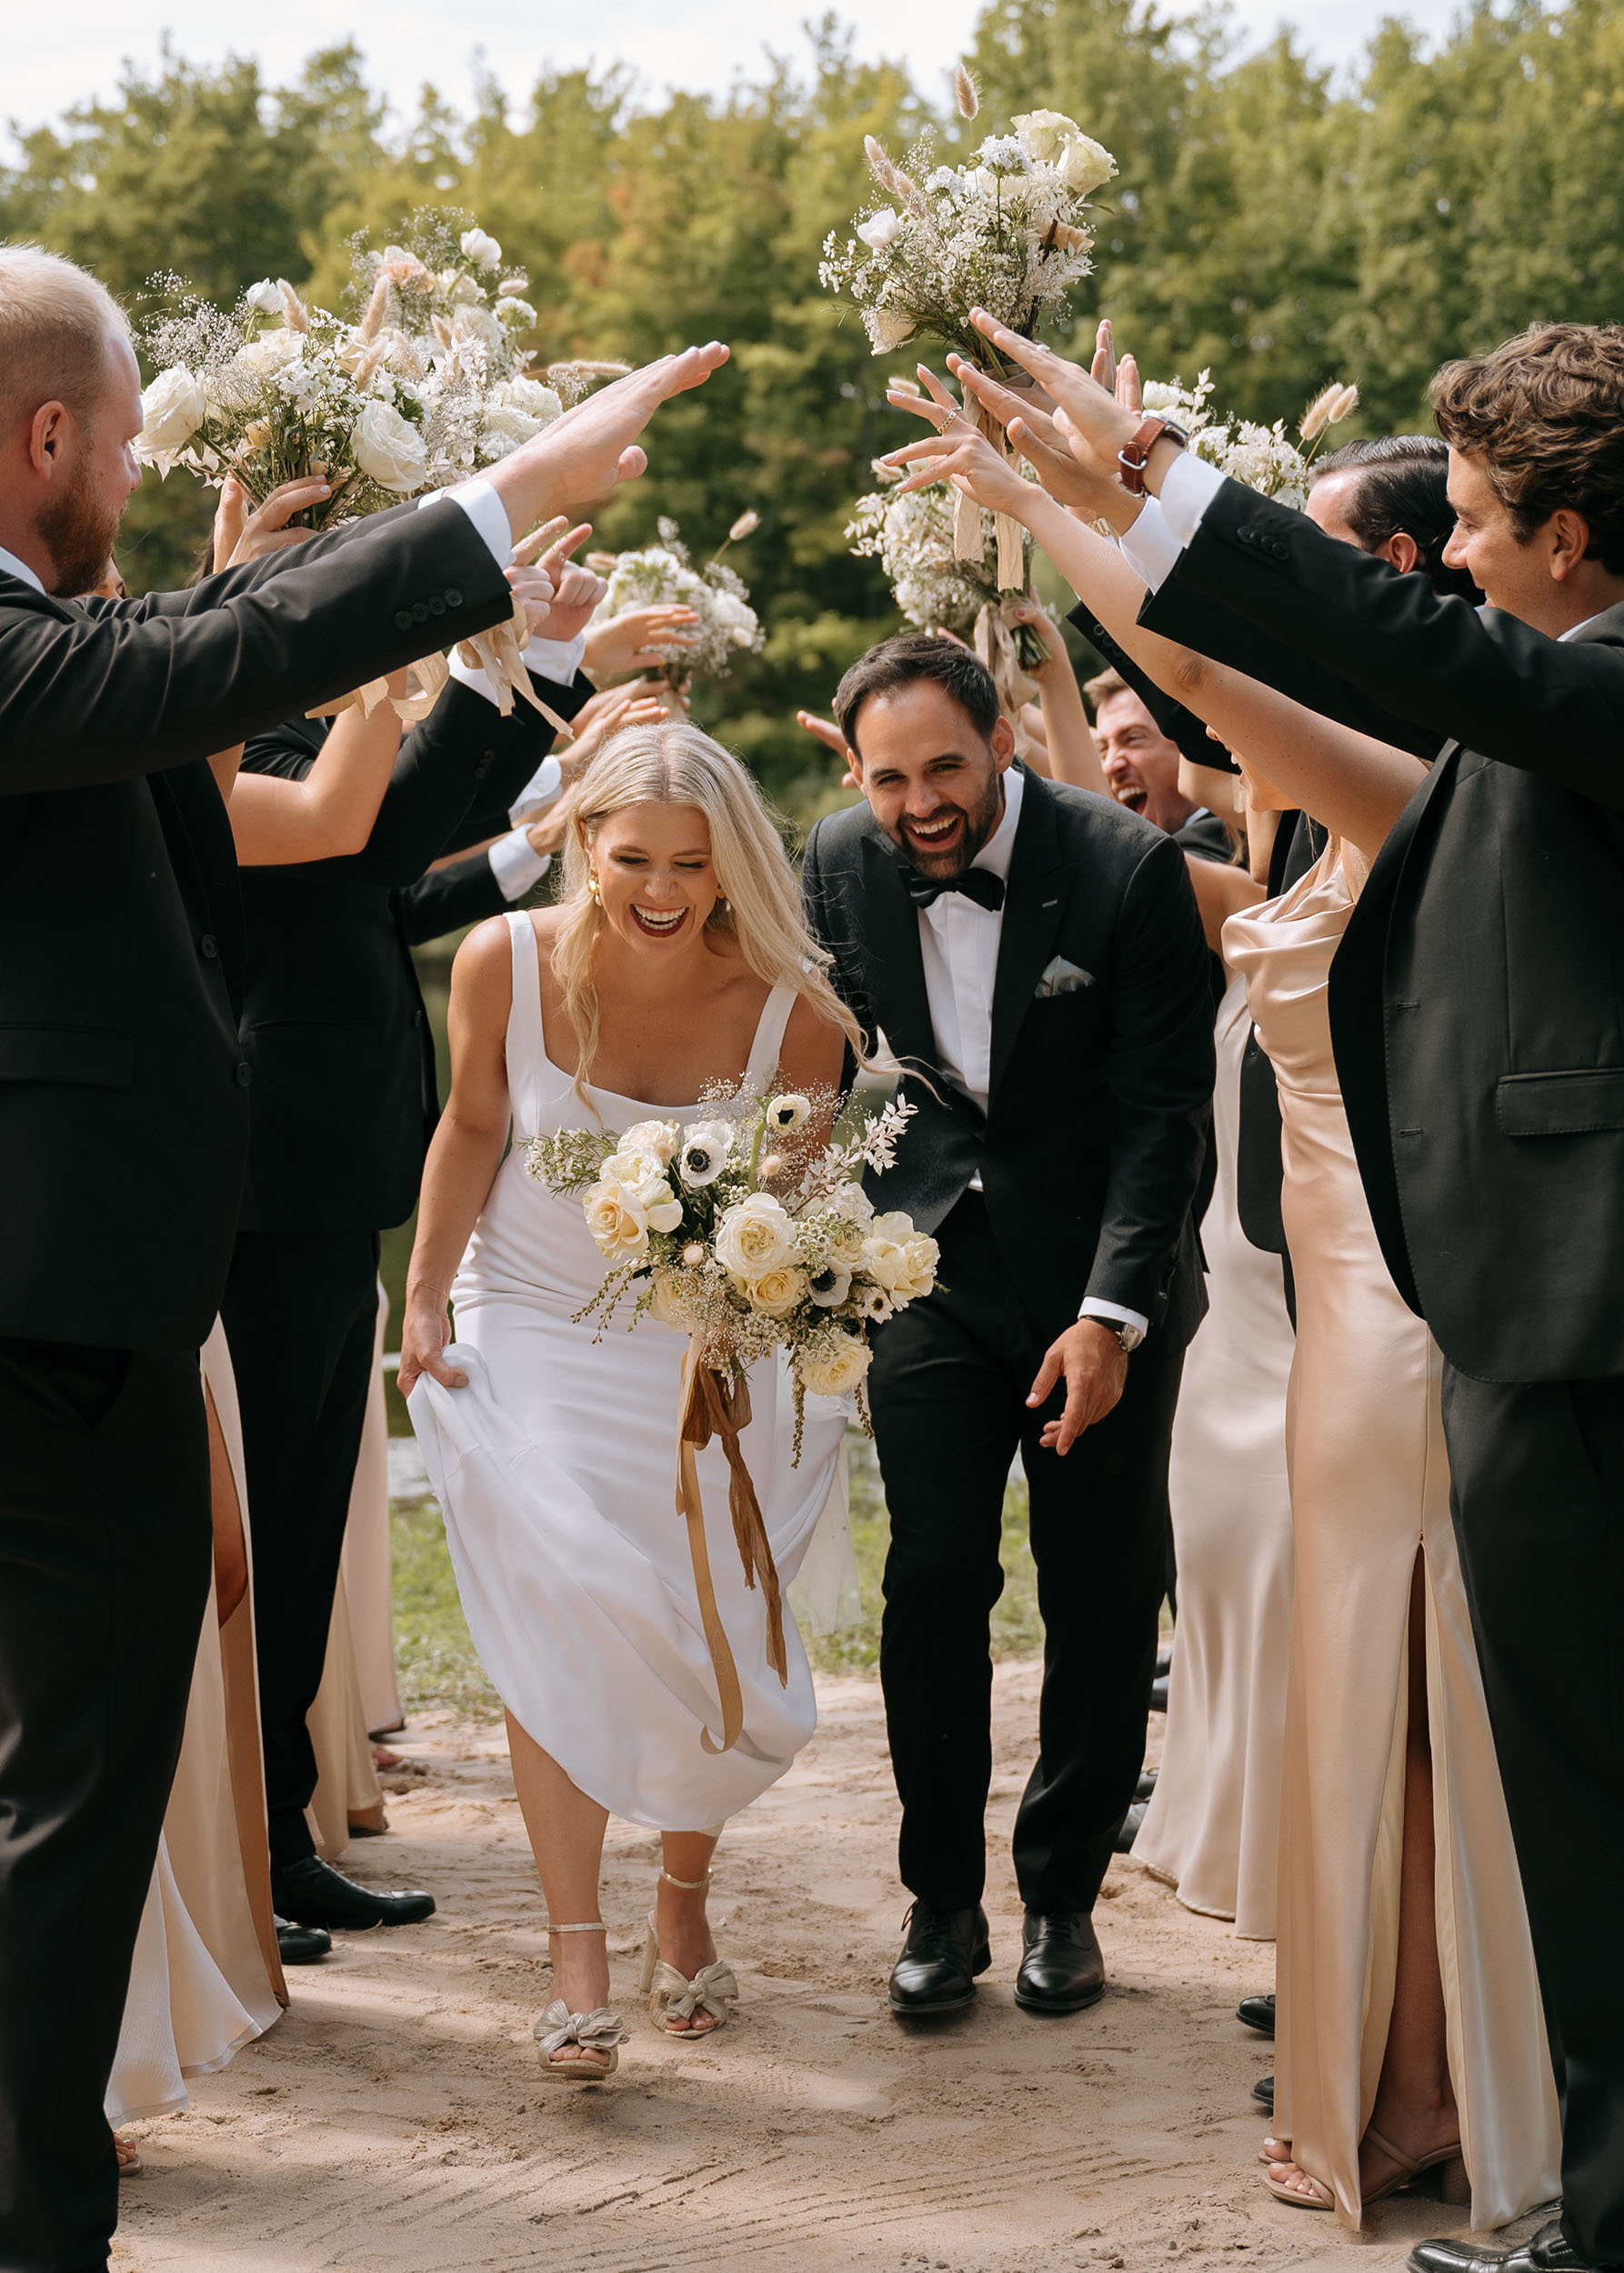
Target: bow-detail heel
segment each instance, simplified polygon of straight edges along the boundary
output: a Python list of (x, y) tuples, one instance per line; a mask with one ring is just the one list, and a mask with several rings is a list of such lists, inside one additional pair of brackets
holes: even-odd
[[(619, 2048), (627, 2033), (621, 2017), (606, 2006), (586, 2014), (571, 2012), (566, 1999), (553, 2000), (534, 2024), (533, 2034), (538, 2044), (543, 2076), (564, 2083), (594, 2084), (604, 2082), (617, 2071)], [(603, 1921), (550, 1926), (549, 1933), (607, 1932)], [(560, 2058), (556, 2056), (573, 2045), (579, 2053), (605, 2057)]]
[[(651, 2011), (667, 2034), (680, 2040), (692, 2041), (715, 2034), (727, 2021), (740, 1994), (730, 1967), (719, 1959), (701, 1968), (690, 1980), (660, 1956), (655, 1911), (650, 1911), (639, 1986), (641, 1993), (650, 1997)], [(709, 1872), (699, 1881), (682, 1881), (662, 1869), (660, 1877), (685, 1891), (699, 1891), (710, 1885)], [(692, 2025), (701, 2010), (712, 2016), (710, 2026), (701, 2028)]]

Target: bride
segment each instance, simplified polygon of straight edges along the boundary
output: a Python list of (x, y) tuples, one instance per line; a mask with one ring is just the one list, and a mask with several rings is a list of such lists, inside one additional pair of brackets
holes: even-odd
[[(811, 1675), (791, 1620), (787, 1685), (769, 1668), (763, 1596), (747, 1588), (728, 1517), (728, 1470), (717, 1444), (697, 1455), (712, 1574), (744, 1694), (744, 1731), (731, 1750), (709, 1748), (718, 1704), (674, 1477), (685, 1341), (650, 1318), (601, 1339), (572, 1318), (606, 1274), (576, 1196), (556, 1196), (526, 1169), (525, 1141), (566, 1127), (621, 1131), (641, 1119), (697, 1118), (707, 1088), (833, 1090), (858, 1029), (827, 982), (779, 838), (745, 768), (690, 723), (624, 730), (586, 775), (574, 806), (560, 904), (482, 923), (456, 954), (450, 1002), (452, 1095), (427, 1157), (406, 1295), (399, 1377), (442, 1508), (469, 1629), (505, 1704), (515, 1780), (548, 1908), (556, 1999), (536, 2025), (545, 2073), (589, 2083), (613, 2072), (626, 2028), (613, 2011), (597, 1886), (607, 1813), (660, 1830), (664, 1850), (642, 1981), (668, 2032), (692, 2039), (720, 2026), (738, 1991), (706, 1920), (709, 1865), (722, 1825), (783, 1774), (816, 1723)], [(803, 1558), (843, 1452), (844, 1414), (827, 1401), (808, 1398), (801, 1460), (792, 1466), (789, 1379), (781, 1357), (751, 1369), (752, 1420), (740, 1439), (785, 1586)]]

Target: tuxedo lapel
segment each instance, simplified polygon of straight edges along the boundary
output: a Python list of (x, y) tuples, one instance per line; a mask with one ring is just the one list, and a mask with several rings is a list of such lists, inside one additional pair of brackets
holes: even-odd
[(1052, 793), (1043, 777), (1027, 772), (1007, 882), (992, 1006), (988, 1105), (990, 1109), (1042, 973), (1053, 955), (1074, 876), (1061, 859)]

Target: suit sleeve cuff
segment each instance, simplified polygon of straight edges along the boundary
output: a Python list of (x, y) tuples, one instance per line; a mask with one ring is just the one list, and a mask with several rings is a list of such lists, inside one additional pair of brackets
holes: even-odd
[(506, 901), (518, 901), (544, 877), (550, 866), (550, 856), (538, 854), (532, 848), (526, 828), (516, 826), (510, 834), (496, 840), (490, 847), (487, 857), (494, 876)]
[(1191, 543), (1211, 502), (1226, 478), (1218, 467), (1198, 456), (1193, 449), (1182, 449), (1163, 481), (1159, 494), (1160, 511), (1168, 531), (1177, 547), (1182, 550)]
[(418, 499), (419, 507), (430, 506), (443, 500), (452, 502), (466, 513), (499, 566), (505, 569), (509, 564), (514, 538), (506, 508), (490, 482), (477, 476), (441, 491), (430, 492)]
[[(584, 634), (568, 643), (533, 639), (524, 652), (524, 661), (533, 679), (542, 679), (564, 687), (572, 686), (585, 646)], [(465, 664), (454, 649), (448, 665), (452, 677), (492, 704), (497, 703), (497, 693), (484, 667)]]
[(543, 763), (509, 807), (510, 819), (516, 827), (533, 821), (559, 797), (563, 784), (562, 767), (558, 757), (549, 756)]
[(1150, 592), (1158, 591), (1177, 566), (1180, 546), (1171, 534), (1158, 497), (1148, 496), (1130, 528), (1118, 541), (1124, 558)]
[(1148, 1335), (1149, 1321), (1146, 1316), (1125, 1307), (1095, 1297), (1085, 1297), (1078, 1313), (1079, 1319), (1092, 1318), (1116, 1325), (1127, 1325), (1136, 1329), (1142, 1337)]

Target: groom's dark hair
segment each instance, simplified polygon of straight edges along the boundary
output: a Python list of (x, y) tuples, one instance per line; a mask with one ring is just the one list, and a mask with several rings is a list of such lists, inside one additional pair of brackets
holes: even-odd
[(836, 690), (833, 711), (849, 748), (860, 756), (856, 731), (858, 711), (870, 696), (893, 693), (919, 681), (937, 684), (963, 708), (984, 738), (989, 738), (1001, 712), (993, 676), (973, 651), (955, 640), (926, 633), (912, 633), (887, 639), (873, 647), (847, 671)]

